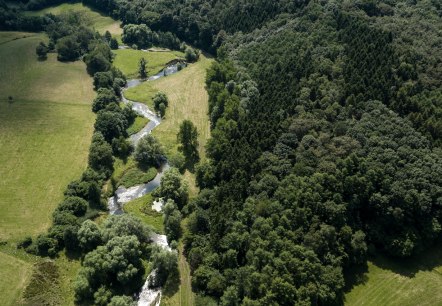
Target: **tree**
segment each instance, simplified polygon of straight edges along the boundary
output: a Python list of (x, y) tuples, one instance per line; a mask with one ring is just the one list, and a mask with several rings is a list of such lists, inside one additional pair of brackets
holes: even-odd
[(107, 43), (108, 43), (110, 42), (112, 38), (111, 34), (107, 29), (104, 35), (104, 38)]
[(79, 197), (66, 197), (64, 201), (60, 203), (56, 210), (59, 211), (67, 211), (78, 217), (79, 217), (83, 216), (86, 212), (88, 207), (88, 202), (83, 199)]
[(113, 169), (113, 162), (112, 149), (110, 145), (105, 140), (102, 134), (98, 132), (93, 135), (89, 155), (89, 166), (97, 172), (105, 174), (106, 176), (110, 175)]
[(177, 135), (177, 139), (180, 144), (179, 150), (183, 152), (184, 156), (185, 156), (188, 167), (192, 167), (199, 160), (198, 145), (199, 147), (198, 138), (198, 132), (196, 127), (191, 120), (185, 120), (181, 123), (179, 131)]
[(119, 216), (111, 216), (104, 222), (102, 227), (103, 239), (104, 241), (108, 241), (115, 237), (124, 236), (135, 236), (140, 243), (145, 244), (150, 243), (150, 236), (151, 232), (149, 228), (139, 219), (131, 215), (126, 214)]
[(48, 48), (44, 42), (40, 42), (37, 46), (36, 49), (36, 53), (38, 57), (38, 59), (43, 60), (47, 58)]
[(168, 278), (176, 277), (178, 274), (178, 257), (176, 252), (171, 252), (163, 249), (157, 246), (154, 250), (152, 257), (152, 263), (153, 269), (156, 269), (157, 273), (153, 284), (155, 287), (162, 286), (165, 284)]
[(97, 116), (96, 121), (94, 126), (96, 131), (101, 133), (104, 137), (107, 142), (111, 143), (114, 138), (118, 138), (121, 136), (126, 136), (126, 130), (128, 126), (128, 122), (124, 116), (121, 112), (121, 110), (117, 104), (111, 104), (110, 106), (114, 105), (116, 111), (106, 109), (99, 111)]
[(113, 38), (111, 38), (109, 45), (112, 50), (116, 50), (120, 47), (119, 46), (117, 39)]
[(77, 60), (81, 53), (80, 45), (77, 41), (76, 36), (72, 35), (61, 38), (61, 39), (58, 40), (57, 45), (57, 51), (58, 55), (57, 58), (59, 61), (72, 61)]
[(188, 188), (186, 183), (182, 181), (182, 179), (178, 169), (174, 168), (170, 168), (164, 175), (161, 179), (160, 186), (154, 192), (156, 196), (161, 197), (166, 201), (170, 199), (174, 201), (178, 206), (180, 210), (187, 204), (188, 196)]
[(118, 103), (118, 99), (113, 90), (112, 90), (108, 88), (99, 88), (98, 91), (97, 95), (93, 102), (92, 107), (93, 112), (97, 113), (99, 111), (105, 108), (111, 103)]
[(164, 218), (164, 225), (165, 231), (169, 244), (173, 241), (177, 241), (181, 234), (181, 220), (182, 216), (177, 206), (173, 200), (169, 199), (166, 203), (163, 208)]
[(199, 57), (199, 52), (193, 48), (187, 47), (185, 51), (185, 57), (186, 61), (192, 63), (198, 61)]
[(164, 117), (166, 108), (168, 107), (169, 102), (166, 94), (162, 92), (157, 92), (153, 98), (154, 106), (155, 111), (161, 116), (159, 117)]
[(91, 220), (87, 220), (83, 222), (79, 230), (78, 229), (77, 237), (79, 245), (85, 253), (89, 252), (89, 251), (93, 250), (102, 243), (102, 236), (101, 231), (97, 224)]
[(147, 68), (147, 62), (144, 57), (142, 57), (139, 62), (139, 65), (138, 72), (141, 79), (146, 79), (147, 77), (147, 71), (146, 66)]
[(149, 134), (143, 137), (139, 142), (136, 148), (134, 156), (135, 160), (139, 163), (139, 165), (145, 168), (152, 167), (152, 166), (157, 167), (161, 166), (164, 161), (164, 152), (162, 147), (155, 137)]
[(137, 304), (131, 297), (127, 296), (113, 296), (108, 305), (109, 306), (136, 306)]

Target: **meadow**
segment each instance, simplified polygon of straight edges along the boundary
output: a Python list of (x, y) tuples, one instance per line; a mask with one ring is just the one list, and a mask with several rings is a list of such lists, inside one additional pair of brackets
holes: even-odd
[(167, 153), (171, 153), (176, 152), (178, 145), (176, 138), (181, 122), (186, 119), (190, 120), (196, 125), (199, 135), (198, 139), (200, 144), (199, 151), (201, 157), (204, 158), (205, 154), (204, 147), (210, 135), (210, 126), (208, 118), (208, 95), (205, 88), (205, 82), (206, 70), (211, 64), (213, 60), (205, 55), (201, 55), (199, 61), (193, 64), (189, 64), (186, 68), (176, 74), (165, 77), (151, 82), (147, 82), (126, 91), (125, 95), (128, 99), (143, 102), (152, 108), (152, 98), (156, 92), (161, 91), (165, 93), (169, 99), (169, 106), (166, 111), (165, 120), (151, 133), (158, 138), (165, 148)]
[(103, 34), (107, 31), (118, 38), (120, 38), (122, 31), (120, 22), (113, 19), (111, 17), (105, 16), (98, 12), (92, 10), (88, 7), (80, 3), (63, 3), (63, 4), (56, 6), (51, 7), (36, 11), (30, 11), (26, 12), (27, 15), (36, 16), (40, 16), (46, 14), (51, 13), (55, 15), (65, 14), (71, 12), (79, 12), (83, 14), (86, 18), (88, 23), (87, 25), (92, 27), (102, 34)]
[(391, 259), (379, 255), (368, 262), (368, 271), (360, 277), (359, 284), (355, 285), (345, 296), (345, 305), (350, 306), (357, 306), (361, 305), (374, 306), (380, 305), (391, 306), (403, 306), (426, 305), (431, 306), (442, 305), (442, 270), (442, 248), (435, 248), (430, 250), (421, 256), (405, 260)]
[[(5, 59), (0, 66), (0, 166), (0, 207), (2, 214), (0, 221), (0, 240), (15, 250), (15, 243), (27, 236), (34, 236), (45, 231), (49, 227), (53, 210), (62, 198), (64, 189), (69, 182), (79, 177), (87, 164), (88, 150), (93, 130), (94, 116), (90, 105), (95, 95), (91, 78), (87, 75), (85, 64), (80, 61), (72, 63), (61, 63), (56, 60), (56, 54), (49, 54), (46, 61), (38, 61), (35, 52), (35, 47), (41, 41), (47, 41), (47, 37), (42, 34), (14, 32), (0, 32), (0, 58)], [(0, 252), (0, 263), (2, 267), (2, 276), (0, 280), (1, 305), (17, 305), (22, 297), (23, 288), (29, 281), (35, 259), (17, 258), (14, 252), (7, 254)]]
[(147, 71), (149, 76), (156, 74), (162, 70), (168, 63), (175, 59), (183, 58), (184, 54), (179, 51), (155, 52), (146, 51), (130, 49), (120, 49), (118, 50), (114, 50), (115, 57), (113, 62), (114, 66), (118, 68), (129, 78), (138, 78), (138, 71), (139, 63), (140, 59), (144, 57), (147, 61)]

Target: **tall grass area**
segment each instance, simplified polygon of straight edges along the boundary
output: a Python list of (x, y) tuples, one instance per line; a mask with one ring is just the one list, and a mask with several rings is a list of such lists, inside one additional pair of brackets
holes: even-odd
[(21, 297), (23, 287), (25, 286), (31, 273), (31, 269), (32, 265), (24, 261), (11, 256), (0, 252), (0, 267), (1, 265), (0, 274), (0, 305), (18, 305)]
[(144, 57), (147, 61), (147, 71), (149, 76), (156, 74), (164, 68), (166, 64), (175, 59), (183, 58), (184, 54), (179, 51), (155, 52), (144, 51), (140, 50), (128, 49), (121, 49), (117, 50), (114, 50), (115, 58), (113, 63), (115, 67), (119, 68), (128, 78), (138, 78), (138, 71), (139, 63), (140, 59)]
[[(0, 57), (2, 61), (0, 69), (0, 207), (2, 214), (0, 221), (0, 241), (7, 242), (6, 248), (14, 250), (16, 242), (27, 236), (35, 236), (50, 227), (52, 212), (63, 197), (63, 192), (67, 184), (81, 175), (87, 164), (88, 151), (91, 139), (95, 117), (91, 110), (91, 102), (95, 95), (92, 84), (92, 79), (87, 75), (85, 64), (80, 61), (73, 63), (61, 63), (56, 60), (56, 54), (49, 54), (47, 61), (38, 61), (35, 52), (36, 45), (41, 41), (47, 41), (47, 37), (42, 34), (0, 32), (0, 41), (5, 41), (0, 47)], [(17, 251), (10, 251), (6, 256), (3, 247), (0, 251), (0, 263), (2, 267), (0, 286), (1, 305), (16, 305), (20, 303), (24, 287), (29, 281), (35, 257), (18, 256)], [(60, 289), (63, 293), (69, 291), (68, 286), (71, 282), (70, 276), (62, 276), (73, 269), (70, 262), (57, 259), (56, 264), (65, 272), (61, 272)]]
[(81, 3), (63, 3), (63, 4), (56, 6), (51, 7), (36, 11), (30, 11), (26, 12), (27, 15), (36, 16), (42, 15), (50, 13), (57, 15), (63, 14), (71, 12), (80, 12), (84, 14), (88, 21), (87, 25), (92, 27), (102, 34), (108, 31), (113, 35), (118, 37), (122, 34), (122, 30), (120, 26), (120, 22), (110, 17), (102, 15), (101, 13), (97, 12), (86, 6)]
[(442, 305), (442, 261), (442, 248), (432, 249), (419, 257), (406, 260), (391, 259), (380, 256), (368, 262), (368, 272), (363, 275), (358, 283), (345, 297), (345, 305), (351, 306), (362, 305), (375, 306), (379, 305), (390, 306), (403, 306), (426, 305), (431, 306)]

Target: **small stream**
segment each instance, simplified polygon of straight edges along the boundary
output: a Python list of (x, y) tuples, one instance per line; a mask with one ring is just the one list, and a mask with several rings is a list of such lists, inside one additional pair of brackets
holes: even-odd
[[(147, 183), (128, 188), (121, 186), (117, 189), (114, 195), (108, 199), (108, 207), (110, 215), (120, 215), (124, 213), (123, 208), (124, 204), (141, 197), (151, 192), (160, 186), (161, 178), (170, 167), (166, 160), (165, 162), (158, 170), (157, 174), (153, 180)], [(161, 118), (159, 117), (143, 103), (129, 100), (125, 98), (124, 91), (128, 89), (139, 85), (145, 81), (138, 79), (127, 80), (127, 84), (122, 93), (122, 99), (123, 103), (132, 105), (132, 109), (138, 114), (149, 119), (149, 123), (137, 133), (130, 136), (129, 140), (135, 147), (143, 136), (150, 134), (154, 128), (158, 126), (161, 122)], [(150, 288), (151, 281), (155, 278), (156, 271), (152, 271), (145, 282), (139, 295), (138, 306), (159, 306), (161, 301), (161, 288)], [(168, 75), (174, 74), (179, 71), (178, 67), (179, 63), (170, 65), (157, 74), (148, 78), (146, 81), (152, 81)], [(154, 243), (167, 250), (172, 251), (167, 242), (167, 236), (153, 233), (151, 238)], [(157, 211), (161, 211), (162, 200), (154, 202), (152, 208)]]

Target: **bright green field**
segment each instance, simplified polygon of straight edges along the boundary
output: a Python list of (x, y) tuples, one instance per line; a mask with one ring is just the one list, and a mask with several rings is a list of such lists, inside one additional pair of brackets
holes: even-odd
[(65, 3), (60, 5), (43, 9), (38, 11), (33, 11), (25, 12), (29, 15), (35, 15), (33, 16), (43, 15), (49, 13), (56, 15), (72, 12), (82, 12), (86, 17), (89, 26), (93, 26), (96, 30), (103, 34), (105, 31), (109, 31), (113, 35), (115, 35), (119, 37), (122, 33), (122, 29), (120, 27), (120, 22), (115, 20), (110, 17), (105, 16), (97, 12), (92, 10), (88, 7), (80, 3), (70, 4), (72, 3)]
[(376, 306), (380, 305), (397, 306), (403, 306), (426, 305), (431, 306), (442, 305), (442, 249), (433, 249), (417, 259), (401, 261), (379, 257), (368, 263), (368, 272), (363, 277), (362, 284), (357, 285), (345, 296), (346, 300), (345, 305), (352, 306), (363, 305)]
[[(47, 39), (42, 35), (34, 35), (27, 38), (16, 40), (0, 45), (0, 58), (7, 59), (0, 67), (0, 163), (0, 206), (2, 213), (0, 220), (0, 240), (13, 240), (42, 232), (48, 227), (53, 209), (62, 198), (62, 192), (68, 183), (79, 176), (87, 164), (88, 149), (93, 128), (94, 116), (90, 108), (90, 103), (93, 99), (92, 81), (88, 76), (83, 62), (67, 63), (57, 62), (55, 54), (50, 54), (47, 61), (37, 61), (35, 54), (35, 46), (41, 41)], [(13, 104), (7, 101), (9, 96), (13, 96)]]
[[(0, 45), (0, 133), (0, 207), (2, 214), (0, 221), (0, 241), (8, 241), (9, 252), (6, 256), (3, 247), (0, 251), (0, 305), (16, 305), (20, 303), (22, 290), (29, 280), (32, 265), (35, 260), (19, 254), (15, 247), (16, 242), (26, 236), (34, 236), (45, 231), (50, 224), (52, 212), (63, 196), (63, 191), (69, 182), (79, 177), (87, 164), (88, 151), (93, 130), (94, 116), (91, 110), (91, 102), (95, 96), (91, 79), (86, 72), (86, 68), (84, 62), (66, 63), (57, 62), (55, 54), (49, 54), (47, 61), (38, 61), (35, 54), (35, 47), (41, 41), (47, 41), (47, 37), (42, 34), (0, 32), (0, 41), (6, 42)], [(70, 273), (75, 265), (61, 259), (56, 262), (61, 267), (61, 292), (69, 291)], [(10, 96), (14, 97), (12, 103), (8, 102)]]
[(184, 55), (183, 53), (178, 51), (160, 52), (147, 52), (139, 50), (127, 49), (121, 49), (113, 51), (115, 55), (114, 62), (113, 61), (114, 66), (120, 69), (127, 77), (132, 78), (138, 78), (138, 67), (140, 59), (143, 57), (147, 60), (148, 63), (147, 68), (149, 76), (157, 73), (163, 69), (166, 64), (173, 60), (178, 58), (182, 58)]
[(163, 222), (163, 217), (162, 213), (157, 212), (151, 209), (153, 201), (151, 194), (148, 194), (144, 196), (130, 202), (124, 205), (124, 212), (132, 214), (139, 218), (146, 224), (152, 227), (154, 231), (161, 234), (164, 233)]

